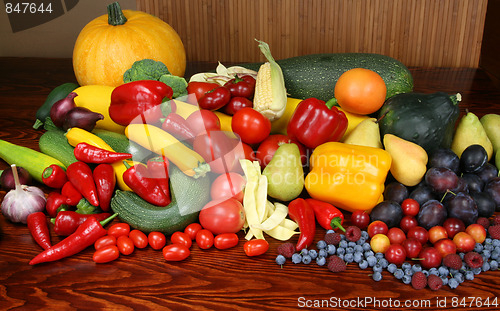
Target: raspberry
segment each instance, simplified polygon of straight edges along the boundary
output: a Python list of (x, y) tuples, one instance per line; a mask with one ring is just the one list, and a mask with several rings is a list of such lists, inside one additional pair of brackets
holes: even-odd
[(330, 256), (328, 260), (328, 269), (332, 272), (340, 272), (345, 271), (347, 266), (345, 262), (338, 256), (336, 255), (332, 255), (334, 256)]
[(341, 239), (341, 235), (340, 234), (335, 232), (336, 233), (329, 233), (325, 234), (324, 240), (327, 244), (331, 244), (336, 246), (340, 243)]
[(277, 252), (279, 255), (283, 255), (286, 258), (291, 258), (294, 253), (295, 253), (296, 249), (294, 245), (292, 243), (288, 242), (282, 244), (277, 247)]
[(439, 276), (432, 274), (428, 276), (427, 281), (428, 285), (431, 290), (438, 290), (443, 286), (443, 282), (441, 278)]
[(492, 221), (492, 225), (500, 225), (500, 215), (496, 215), (493, 219)]
[(479, 253), (471, 251), (465, 254), (464, 259), (465, 263), (471, 268), (473, 269), (477, 268), (481, 268), (483, 264), (483, 259), (481, 255)]
[(443, 262), (444, 266), (445, 266), (452, 269), (459, 270), (462, 266), (462, 261), (461, 257), (457, 254), (455, 253), (451, 253), (453, 254), (449, 254), (444, 257)]
[(346, 228), (345, 235), (346, 239), (351, 242), (357, 242), (361, 237), (361, 231), (359, 227), (355, 226), (350, 226)]
[(488, 229), (490, 225), (490, 222), (488, 218), (484, 217), (479, 217), (476, 222), (476, 223), (481, 225), (486, 229)]
[(413, 274), (411, 281), (411, 283), (414, 289), (418, 289), (417, 290), (425, 288), (427, 285), (427, 278), (425, 274), (423, 272), (419, 271)]
[[(488, 229), (488, 232), (491, 238), (496, 239), (500, 239), (500, 225), (497, 224), (497, 225), (490, 226)], [(495, 218), (498, 217), (497, 215)]]

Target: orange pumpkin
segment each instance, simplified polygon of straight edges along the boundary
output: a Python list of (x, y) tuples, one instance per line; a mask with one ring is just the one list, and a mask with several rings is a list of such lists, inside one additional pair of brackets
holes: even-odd
[(173, 75), (184, 76), (186, 65), (186, 56), (184, 46), (177, 32), (169, 25), (160, 19), (144, 12), (131, 10), (121, 10), (120, 5), (116, 2), (108, 6), (108, 14), (98, 17), (91, 21), (82, 29), (75, 43), (73, 54), (73, 62), (74, 72), (78, 82), (81, 86), (88, 85), (102, 85), (117, 86), (123, 84), (123, 74), (136, 61), (148, 58), (163, 62)]

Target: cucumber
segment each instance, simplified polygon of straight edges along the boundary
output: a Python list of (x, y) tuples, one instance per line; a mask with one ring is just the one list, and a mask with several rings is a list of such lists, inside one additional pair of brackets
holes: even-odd
[(69, 144), (67, 139), (62, 130), (56, 129), (52, 129), (54, 130), (49, 130), (42, 134), (39, 140), (39, 148), (43, 153), (53, 157), (57, 159), (63, 163), (66, 167), (75, 162), (78, 162), (74, 154), (74, 148)]
[(210, 186), (210, 180), (208, 176), (202, 177), (195, 179), (186, 175), (175, 166), (171, 164), (169, 172), (170, 184), (170, 189), (172, 200), (169, 205), (161, 207), (150, 204), (133, 192), (129, 191), (116, 190), (115, 194), (111, 201), (111, 208), (113, 212), (118, 214), (122, 221), (126, 222), (133, 228), (146, 232), (158, 231), (167, 234), (171, 234), (177, 231), (182, 231), (188, 225), (196, 221), (198, 217), (199, 212), (209, 200)]
[(93, 129), (92, 133), (104, 140), (114, 151), (122, 153), (128, 153), (132, 154), (134, 161), (141, 162), (145, 163), (147, 159), (153, 156), (157, 156), (157, 154), (153, 153), (145, 148), (134, 142), (129, 140), (124, 134), (117, 133), (112, 131), (101, 129)]
[[(329, 54), (312, 54), (283, 59), (277, 61), (282, 70), (288, 95), (293, 98), (304, 99), (311, 97), (317, 98), (324, 101), (328, 101), (334, 97), (334, 89), (337, 79), (346, 71), (355, 68), (363, 68), (372, 70), (376, 72), (382, 77), (386, 84), (387, 88), (387, 98), (396, 94), (410, 92), (413, 90), (413, 79), (411, 74), (407, 67), (399, 61), (388, 56), (378, 54), (366, 53), (333, 53)], [(240, 65), (249, 69), (258, 70), (260, 66), (260, 63), (242, 64)]]
[(74, 83), (65, 83), (56, 87), (50, 92), (45, 101), (39, 108), (36, 113), (36, 120), (33, 126), (34, 129), (38, 129), (45, 122), (46, 118), (50, 116), (50, 111), (52, 107), (55, 103), (61, 99), (65, 98), (68, 94), (80, 86)]

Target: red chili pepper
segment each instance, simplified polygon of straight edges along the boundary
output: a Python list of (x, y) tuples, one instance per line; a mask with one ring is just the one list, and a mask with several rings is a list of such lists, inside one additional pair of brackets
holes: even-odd
[(42, 174), (42, 179), (43, 183), (49, 187), (58, 189), (62, 188), (65, 183), (67, 182), (67, 178), (66, 173), (64, 169), (58, 165), (53, 164), (45, 168), (45, 169)]
[(228, 88), (230, 92), (232, 97), (240, 97), (249, 98), (253, 96), (255, 88), (256, 81), (252, 76), (246, 75), (240, 78), (236, 75), (235, 77), (224, 84), (224, 86)]
[(295, 139), (310, 148), (314, 148), (321, 144), (331, 141), (339, 141), (344, 134), (347, 128), (347, 118), (343, 112), (332, 106), (328, 106), (325, 102), (314, 98), (308, 98), (299, 103), (290, 120), (287, 127), (287, 133), (290, 138)]
[(316, 228), (316, 222), (314, 212), (311, 206), (307, 203), (305, 199), (297, 198), (290, 202), (288, 206), (288, 213), (290, 218), (298, 224), (300, 232), (300, 235), (297, 243), (296, 248), (299, 251), (312, 245), (314, 239)]
[(72, 206), (76, 206), (78, 203), (83, 197), (79, 190), (75, 188), (75, 187), (72, 183), (68, 181), (64, 185), (61, 190), (61, 194), (66, 197), (66, 204)]
[(100, 164), (105, 163), (110, 164), (118, 161), (122, 161), (131, 158), (133, 154), (127, 153), (120, 153), (107, 150), (82, 142), (77, 144), (74, 150), (74, 154), (76, 159), (83, 162), (88, 163)]
[(66, 171), (68, 179), (75, 187), (91, 204), (95, 206), (99, 206), (98, 195), (91, 168), (85, 163), (81, 161), (78, 161), (73, 163), (68, 166)]
[(45, 209), (47, 213), (50, 217), (56, 217), (56, 216), (61, 210), (65, 210), (67, 207), (67, 197), (58, 192), (54, 191), (49, 193), (47, 197)]
[(29, 262), (30, 265), (34, 265), (40, 263), (54, 261), (71, 256), (80, 252), (86, 248), (93, 245), (97, 239), (107, 234), (107, 230), (102, 227), (118, 215), (116, 214), (113, 215), (100, 223), (94, 216), (89, 217), (87, 220), (78, 227), (76, 231), (55, 245), (50, 248), (45, 250), (39, 254)]
[(100, 164), (93, 170), (93, 178), (96, 185), (100, 206), (103, 211), (108, 211), (110, 208), (110, 202), (113, 195), (116, 184), (116, 176), (112, 165), (108, 164)]
[(171, 202), (170, 196), (169, 175), (169, 160), (165, 157), (160, 156), (149, 159), (147, 163), (147, 168), (151, 178), (155, 179), (163, 191), (165, 195), (169, 198), (167, 205)]
[(342, 225), (344, 220), (344, 216), (342, 212), (330, 203), (315, 199), (307, 198), (306, 201), (312, 208), (314, 212), (317, 221), (324, 229), (329, 230), (333, 229), (334, 230), (338, 228), (345, 232), (345, 230)]
[(58, 235), (63, 236), (67, 236), (73, 233), (78, 227), (80, 225), (91, 216), (95, 217), (98, 221), (102, 221), (106, 219), (112, 215), (109, 213), (87, 214), (81, 214), (74, 211), (60, 211), (56, 217), (51, 219), (51, 221), (54, 225), (54, 232)]
[(224, 86), (220, 86), (208, 92), (198, 100), (198, 104), (200, 108), (205, 109), (212, 110), (216, 110), (226, 105), (230, 101), (231, 95), (229, 89)]
[(28, 215), (27, 220), (27, 225), (30, 232), (35, 241), (44, 249), (47, 249), (51, 247), (50, 234), (49, 228), (48, 228), (46, 216), (43, 212), (36, 212)]
[(180, 140), (184, 140), (191, 144), (193, 143), (195, 136), (190, 126), (187, 121), (183, 117), (178, 114), (174, 113), (169, 113), (165, 119), (162, 124), (162, 129), (166, 131), (175, 137)]
[(153, 80), (141, 80), (123, 84), (115, 88), (111, 95), (111, 100), (109, 108), (109, 114), (111, 119), (118, 124), (126, 126), (132, 122), (136, 117), (140, 116), (144, 119), (141, 122), (150, 124), (158, 122), (163, 115), (160, 106), (164, 98), (170, 98), (174, 95), (171, 87), (162, 82)]
[(139, 196), (146, 201), (154, 205), (161, 206), (167, 206), (170, 202), (170, 198), (166, 196), (162, 188), (159, 184), (156, 179), (151, 177), (146, 166), (141, 164), (130, 166), (128, 163), (124, 162), (127, 168), (123, 175), (123, 179), (127, 186), (128, 186)]

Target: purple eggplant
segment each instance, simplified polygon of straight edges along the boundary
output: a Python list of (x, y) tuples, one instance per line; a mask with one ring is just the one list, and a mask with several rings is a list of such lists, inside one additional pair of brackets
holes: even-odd
[(102, 114), (94, 112), (84, 107), (76, 107), (67, 112), (65, 117), (62, 128), (66, 130), (73, 127), (76, 127), (84, 129), (88, 131), (92, 131), (96, 125), (97, 121), (104, 119), (104, 117)]
[(74, 92), (70, 92), (68, 96), (56, 102), (51, 108), (50, 113), (50, 117), (55, 126), (61, 128), (64, 122), (66, 114), (72, 109), (76, 107), (74, 99), (78, 94)]

